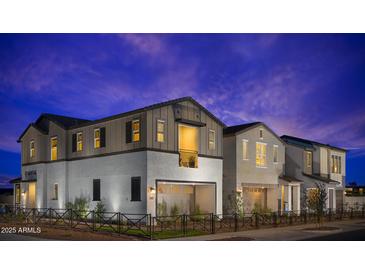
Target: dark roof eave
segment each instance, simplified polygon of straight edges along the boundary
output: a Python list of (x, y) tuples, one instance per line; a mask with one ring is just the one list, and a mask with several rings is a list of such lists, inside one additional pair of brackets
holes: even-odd
[(46, 132), (40, 128), (34, 123), (30, 123), (27, 127), (22, 133), (19, 137), (17, 141), (17, 143), (20, 143), (22, 138), (29, 129), (31, 127), (35, 128), (37, 130), (41, 133), (45, 135), (48, 133)]
[(305, 174), (307, 173), (302, 172), (303, 175), (311, 178), (314, 179), (327, 183), (330, 183), (341, 184), (340, 182), (327, 178), (319, 176), (320, 175), (309, 174)]
[(343, 148), (338, 147), (327, 144), (325, 144), (318, 142), (310, 140), (297, 137), (286, 135), (282, 135), (280, 138), (284, 140), (287, 139), (300, 142), (309, 144), (314, 145), (322, 146), (325, 147), (338, 150), (345, 152), (349, 151), (348, 150)]

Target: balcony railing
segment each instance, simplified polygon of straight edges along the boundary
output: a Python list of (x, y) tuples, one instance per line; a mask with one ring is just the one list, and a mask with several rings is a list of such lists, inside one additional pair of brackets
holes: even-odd
[(198, 166), (198, 153), (197, 151), (185, 150), (181, 150), (183, 149), (179, 150), (179, 166), (182, 167), (193, 168), (197, 168)]

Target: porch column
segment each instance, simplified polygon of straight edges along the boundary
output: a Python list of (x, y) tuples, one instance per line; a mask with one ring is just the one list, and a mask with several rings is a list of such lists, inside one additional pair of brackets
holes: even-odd
[(291, 211), (292, 211), (292, 186), (290, 185), (288, 185), (288, 210)]
[(301, 186), (302, 185), (298, 184), (297, 189), (297, 210), (299, 213), (301, 209), (300, 205), (301, 199), (300, 195), (301, 193), (301, 189), (300, 191)]

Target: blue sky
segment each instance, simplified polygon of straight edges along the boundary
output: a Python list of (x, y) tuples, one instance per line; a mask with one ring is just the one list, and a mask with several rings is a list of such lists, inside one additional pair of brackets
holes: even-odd
[(289, 35), (265, 34), (209, 34), (143, 35), (131, 34), (45, 35), (22, 35), (0, 34), (0, 123), (3, 133), (0, 143), (0, 181), (20, 175), (20, 145), (15, 142), (23, 130), (43, 112), (93, 119), (122, 112), (165, 100), (189, 95), (193, 97), (229, 125), (254, 121), (264, 121), (280, 135), (287, 134), (328, 143), (349, 149), (347, 171), (348, 182), (354, 180), (365, 184), (365, 175), (362, 171), (365, 165), (365, 35), (347, 34), (293, 34)]

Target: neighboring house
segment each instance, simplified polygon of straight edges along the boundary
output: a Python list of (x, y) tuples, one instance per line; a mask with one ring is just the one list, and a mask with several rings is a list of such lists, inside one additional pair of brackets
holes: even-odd
[[(311, 190), (316, 189), (317, 184), (322, 184), (325, 188), (327, 192), (327, 196), (326, 207), (332, 209), (340, 208), (343, 204), (345, 184), (346, 166), (346, 150), (341, 148), (313, 141), (285, 135), (280, 138), (286, 142), (286, 148), (285, 173), (289, 176), (297, 178), (304, 182), (303, 189), (306, 193), (308, 195)], [(303, 199), (307, 195), (302, 195)], [(302, 205), (304, 205), (304, 200), (302, 200)]]
[(119, 211), (127, 213), (161, 215), (176, 213), (210, 212), (220, 214), (222, 210), (223, 129), (225, 125), (211, 113), (190, 97), (184, 97), (101, 119), (92, 121), (50, 114), (42, 114), (35, 122), (30, 124), (19, 138), (22, 148), (22, 182), (14, 185), (16, 196), (15, 202), (28, 207), (65, 208), (67, 202), (73, 202), (76, 197), (85, 197), (90, 199), (90, 209), (94, 208), (98, 201), (104, 201), (107, 211)]
[(223, 170), (224, 202), (226, 212), (232, 211), (232, 202), (234, 203), (237, 194), (242, 197), (245, 212), (251, 212), (254, 210), (267, 210), (278, 211), (299, 210), (300, 192), (300, 181), (295, 179), (294, 177), (284, 176), (285, 152), (285, 144), (270, 128), (263, 123), (259, 122), (239, 125), (228, 127), (224, 129), (224, 157)]
[(344, 205), (347, 206), (353, 207), (354, 206), (364, 206), (365, 204), (365, 186), (363, 185), (359, 185), (355, 182), (351, 182), (353, 183), (346, 184), (345, 194), (344, 201)]

